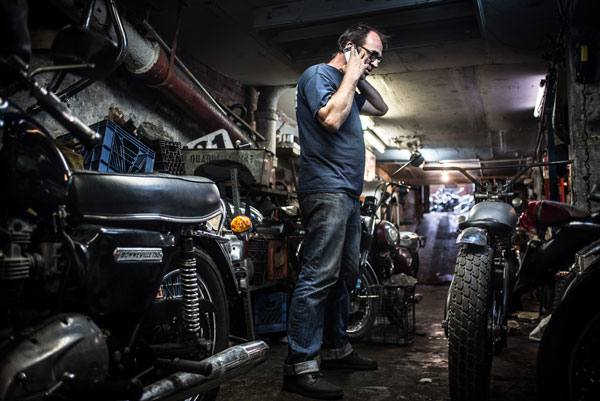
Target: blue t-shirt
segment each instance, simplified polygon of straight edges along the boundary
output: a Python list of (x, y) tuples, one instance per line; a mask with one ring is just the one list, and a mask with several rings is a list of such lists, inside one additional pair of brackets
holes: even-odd
[(298, 182), (298, 194), (322, 192), (345, 192), (357, 199), (362, 191), (365, 163), (365, 148), (359, 111), (365, 102), (365, 98), (356, 92), (349, 116), (336, 133), (328, 132), (317, 119), (317, 112), (326, 105), (330, 98), (337, 90), (342, 82), (343, 74), (335, 68), (326, 64), (319, 64), (310, 67), (300, 76), (297, 88), (296, 110), (301, 150), (301, 164)]

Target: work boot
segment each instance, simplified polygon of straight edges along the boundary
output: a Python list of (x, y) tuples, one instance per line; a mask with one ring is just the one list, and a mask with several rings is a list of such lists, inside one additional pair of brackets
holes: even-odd
[(364, 371), (377, 370), (378, 366), (377, 361), (370, 359), (365, 358), (361, 358), (354, 350), (352, 353), (343, 358), (339, 359), (329, 359), (321, 360), (320, 368), (324, 370), (333, 370), (337, 369), (354, 370)]
[(343, 390), (339, 387), (332, 384), (326, 381), (319, 372), (310, 372), (305, 374), (284, 376), (283, 387), (284, 391), (300, 394), (304, 396), (319, 399), (339, 399), (343, 398)]

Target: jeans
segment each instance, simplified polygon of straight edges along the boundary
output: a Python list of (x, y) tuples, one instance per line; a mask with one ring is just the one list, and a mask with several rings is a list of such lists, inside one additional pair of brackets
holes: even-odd
[(359, 269), (360, 228), (360, 213), (359, 200), (351, 197), (345, 193), (314, 193), (300, 195), (300, 205), (306, 234), (304, 239), (302, 268), (291, 300), (288, 321), (288, 331), (289, 349), (284, 365), (284, 374), (291, 375), (319, 371), (315, 357), (321, 352), (321, 359), (333, 359), (342, 358), (353, 352), (346, 332), (349, 314), (349, 293), (356, 285)]

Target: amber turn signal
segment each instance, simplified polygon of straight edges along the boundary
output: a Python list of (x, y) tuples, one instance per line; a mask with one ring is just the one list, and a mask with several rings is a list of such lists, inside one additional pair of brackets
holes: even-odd
[(240, 215), (231, 220), (231, 230), (237, 233), (241, 233), (244, 232), (248, 230), (253, 226), (249, 217), (242, 215)]

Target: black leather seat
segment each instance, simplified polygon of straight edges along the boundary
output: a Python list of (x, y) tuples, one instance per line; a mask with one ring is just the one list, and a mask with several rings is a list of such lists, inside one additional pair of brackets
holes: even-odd
[(212, 181), (204, 177), (188, 176), (176, 176), (165, 174), (119, 174), (77, 170), (73, 174), (72, 184), (69, 190), (69, 196), (74, 209), (69, 211), (79, 214), (86, 220), (117, 221), (158, 221), (180, 223), (198, 223), (213, 217), (220, 211), (221, 205), (218, 189)]
[(504, 233), (508, 233), (514, 228), (507, 224), (496, 219), (490, 218), (485, 218), (487, 219), (469, 220), (459, 223), (459, 229), (463, 230), (469, 227), (476, 227), (488, 230), (488, 231)]

